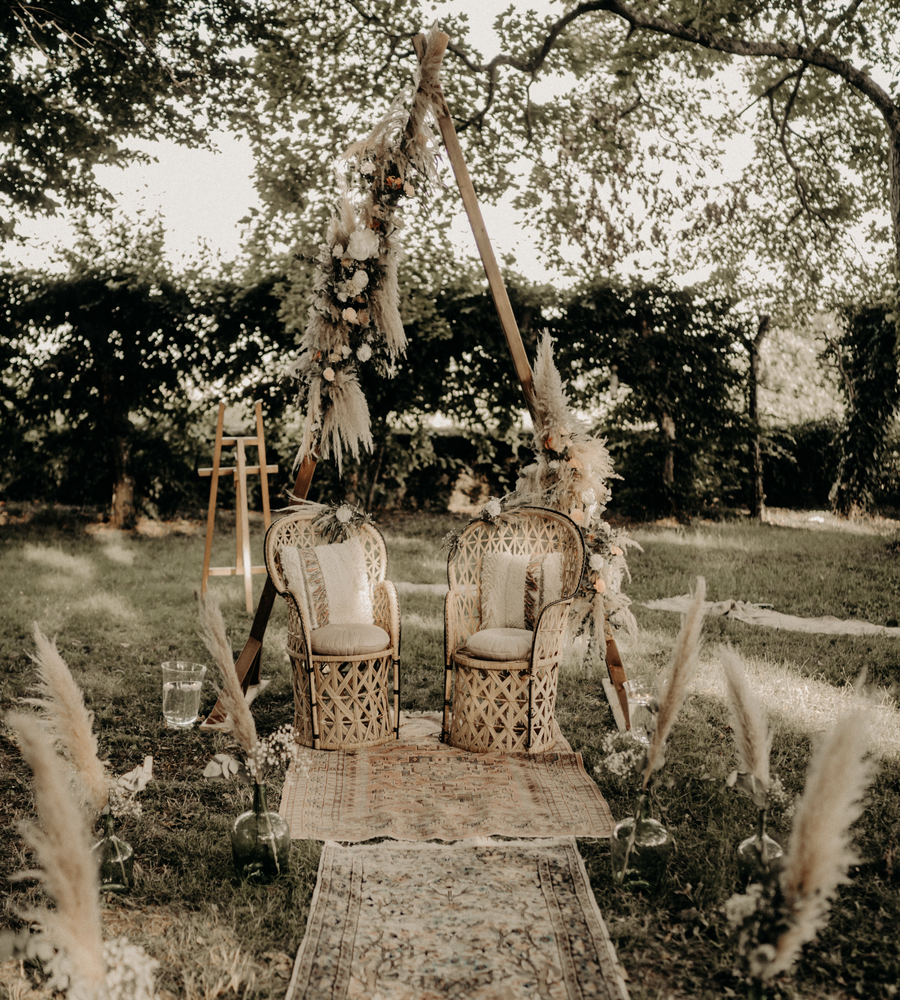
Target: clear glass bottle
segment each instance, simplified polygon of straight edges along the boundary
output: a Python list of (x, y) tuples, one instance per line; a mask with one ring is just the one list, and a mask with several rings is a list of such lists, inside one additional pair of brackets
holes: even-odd
[(134, 854), (132, 847), (114, 834), (114, 819), (112, 813), (108, 812), (103, 815), (104, 835), (92, 848), (92, 852), (98, 861), (101, 891), (124, 892), (132, 888), (134, 884), (133, 872)]
[(657, 882), (663, 876), (673, 844), (668, 831), (662, 823), (648, 816), (648, 797), (643, 792), (639, 797), (634, 816), (630, 816), (616, 824), (610, 841), (611, 859), (614, 881), (620, 885), (629, 885), (636, 888), (649, 886)]
[(275, 878), (288, 871), (291, 839), (289, 823), (276, 812), (270, 812), (267, 806), (265, 785), (257, 783), (254, 788), (252, 809), (242, 814), (236, 819), (231, 832), (232, 853), (235, 869), (241, 878), (262, 882)]

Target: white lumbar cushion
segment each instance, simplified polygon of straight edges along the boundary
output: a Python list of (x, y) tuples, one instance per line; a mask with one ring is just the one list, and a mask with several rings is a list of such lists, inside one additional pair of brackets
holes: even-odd
[(355, 537), (341, 543), (320, 545), (313, 548), (297, 548), (286, 546), (280, 550), (282, 566), (288, 588), (298, 601), (306, 604), (312, 629), (334, 624), (373, 623), (374, 619), (369, 579), (366, 569), (364, 548), (359, 538)]
[(561, 598), (562, 557), (560, 553), (549, 553), (533, 556), (525, 554), (518, 555), (505, 552), (486, 552), (482, 558), (481, 598), (482, 628), (487, 629), (505, 628), (534, 629), (541, 611), (545, 605)]
[(472, 658), (499, 661), (528, 660), (531, 655), (534, 633), (530, 630), (515, 628), (492, 628), (479, 631), (470, 636), (465, 645), (460, 650), (461, 654)]

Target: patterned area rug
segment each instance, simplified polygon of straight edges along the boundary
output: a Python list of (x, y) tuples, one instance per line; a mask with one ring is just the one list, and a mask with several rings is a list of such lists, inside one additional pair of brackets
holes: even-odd
[(439, 715), (405, 716), (401, 713), (400, 741), (361, 751), (301, 751), (287, 772), (279, 810), (290, 824), (292, 838), (351, 842), (383, 837), (413, 841), (436, 839), (450, 841), (497, 835), (511, 837), (609, 837), (615, 822), (595, 782), (585, 772), (582, 759), (560, 735), (556, 750), (541, 754), (475, 754), (441, 744)]
[(497, 842), (476, 846), (461, 844), (450, 846), (384, 844), (352, 847), (325, 844), (306, 934), (300, 949), (285, 1000), (530, 1000), (629, 1000), (608, 933), (594, 899), (574, 840), (563, 839), (543, 842)]

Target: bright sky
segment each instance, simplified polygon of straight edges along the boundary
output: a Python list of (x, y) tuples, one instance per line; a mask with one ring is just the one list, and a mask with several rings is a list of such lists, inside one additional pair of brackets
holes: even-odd
[[(101, 166), (95, 171), (100, 182), (114, 194), (122, 211), (133, 218), (139, 211), (162, 214), (167, 232), (167, 250), (173, 261), (193, 258), (204, 243), (227, 260), (238, 256), (241, 240), (240, 220), (250, 208), (259, 205), (252, 178), (254, 167), (249, 145), (233, 135), (218, 132), (214, 137), (215, 151), (183, 148), (170, 143), (145, 144), (140, 147), (154, 158), (155, 162), (122, 169)], [(523, 227), (508, 206), (494, 209), (482, 205), (485, 222), (498, 258), (511, 251), (516, 254), (519, 270), (536, 280), (548, 275), (523, 232)], [(29, 238), (26, 247), (7, 249), (14, 263), (35, 267), (46, 267), (53, 245), (69, 243), (73, 234), (65, 217), (21, 221), (18, 230)], [(510, 6), (509, 0), (437, 0), (434, 7), (437, 19), (449, 12), (468, 14), (473, 42), (488, 59), (499, 50), (499, 38), (491, 27), (496, 16)], [(476, 253), (466, 216), (461, 212), (456, 221), (456, 244), (462, 252)], [(563, 5), (545, 0), (530, 0), (528, 6), (543, 13), (560, 13)]]

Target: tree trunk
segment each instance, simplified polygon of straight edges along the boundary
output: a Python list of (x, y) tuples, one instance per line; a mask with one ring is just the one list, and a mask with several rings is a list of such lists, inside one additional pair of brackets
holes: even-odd
[(112, 445), (116, 479), (113, 490), (110, 513), (112, 526), (123, 529), (133, 528), (136, 520), (136, 514), (134, 498), (134, 480), (129, 471), (130, 459), (130, 450), (127, 440), (120, 435), (114, 438)]
[(674, 419), (667, 413), (663, 413), (659, 421), (659, 425), (665, 441), (666, 448), (663, 466), (663, 481), (666, 488), (674, 487), (674, 464), (675, 442), (676, 433)]
[(753, 339), (747, 337), (745, 342), (749, 353), (750, 366), (748, 376), (748, 417), (750, 424), (750, 463), (751, 469), (750, 512), (751, 518), (762, 519), (765, 499), (761, 456), (758, 400), (758, 386), (760, 355), (763, 341), (769, 329), (770, 319), (769, 315), (762, 315), (760, 320), (756, 335)]

